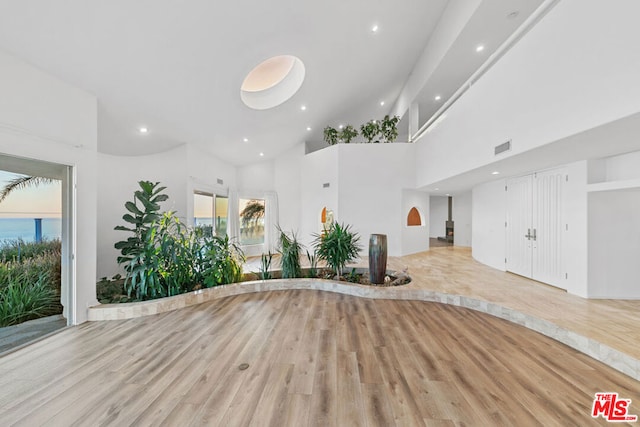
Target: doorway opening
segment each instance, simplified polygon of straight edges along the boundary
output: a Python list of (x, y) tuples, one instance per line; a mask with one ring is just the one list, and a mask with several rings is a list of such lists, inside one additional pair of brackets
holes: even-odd
[(0, 154), (0, 353), (12, 350), (73, 323), (75, 294), (72, 276), (72, 224), (72, 170), (69, 166)]

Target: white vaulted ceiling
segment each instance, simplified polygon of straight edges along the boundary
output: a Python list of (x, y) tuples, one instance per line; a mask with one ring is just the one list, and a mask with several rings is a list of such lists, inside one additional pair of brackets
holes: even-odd
[[(71, 84), (98, 96), (98, 151), (117, 155), (139, 155), (161, 151), (183, 143), (193, 144), (237, 166), (255, 162), (262, 151), (270, 158), (303, 141), (316, 148), (323, 146), (322, 130), (326, 125), (358, 124), (393, 111), (396, 101), (417, 68), (420, 58), (426, 58), (429, 71), (411, 96), (421, 107), (421, 123), (439, 107), (433, 101), (434, 93), (450, 96), (539, 5), (541, 0), (400, 0), (396, 1), (332, 0), (309, 2), (290, 0), (242, 0), (231, 2), (204, 0), (60, 0), (0, 0), (0, 48)], [(240, 87), (248, 72), (265, 60), (276, 55), (294, 55), (304, 63), (305, 77), (300, 89), (286, 102), (267, 110), (252, 110), (240, 100)], [(455, 22), (450, 15), (459, 10), (464, 21), (450, 38), (443, 54), (430, 56), (428, 50), (434, 49), (447, 32), (446, 22)], [(479, 43), (487, 46), (483, 53), (474, 52)], [(141, 126), (150, 129), (146, 136), (138, 133)]]

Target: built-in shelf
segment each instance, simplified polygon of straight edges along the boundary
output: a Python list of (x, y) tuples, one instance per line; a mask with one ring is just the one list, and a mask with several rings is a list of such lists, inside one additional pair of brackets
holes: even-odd
[(587, 186), (587, 192), (617, 191), (618, 190), (631, 190), (635, 189), (640, 190), (640, 178), (635, 179), (613, 181), (607, 181), (589, 184)]

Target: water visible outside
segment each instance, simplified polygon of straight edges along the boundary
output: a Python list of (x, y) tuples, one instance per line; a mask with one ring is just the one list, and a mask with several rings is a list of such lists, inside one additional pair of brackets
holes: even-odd
[[(20, 239), (26, 242), (31, 242), (35, 241), (35, 222), (34, 218), (0, 218), (0, 243), (8, 241), (12, 241)], [(42, 239), (49, 240), (61, 239), (61, 218), (42, 218)]]

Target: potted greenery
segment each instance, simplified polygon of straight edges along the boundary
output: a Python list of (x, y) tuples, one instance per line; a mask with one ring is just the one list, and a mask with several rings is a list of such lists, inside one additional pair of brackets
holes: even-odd
[(388, 143), (394, 142), (398, 136), (397, 125), (400, 119), (397, 115), (390, 118), (389, 114), (384, 116), (380, 123), (380, 132), (383, 142)]
[(358, 132), (354, 127), (350, 125), (346, 125), (342, 130), (340, 133), (340, 140), (344, 143), (350, 143), (353, 139), (354, 138), (358, 136)]
[(326, 126), (328, 127), (325, 127), (323, 132), (324, 136), (324, 140), (330, 145), (334, 145), (338, 143), (339, 139), (339, 134), (338, 130), (330, 126)]
[(374, 140), (380, 132), (380, 126), (376, 120), (372, 120), (362, 125), (361, 126), (361, 134), (365, 139), (367, 143), (378, 143), (380, 140)]
[(300, 256), (302, 249), (302, 245), (297, 240), (296, 234), (293, 231), (290, 236), (278, 227), (279, 234), (278, 251), (281, 256), (281, 266), (282, 278), (297, 278), (302, 277), (302, 271), (300, 263)]
[(338, 278), (342, 276), (342, 272), (346, 264), (356, 260), (362, 248), (359, 244), (359, 238), (358, 234), (350, 230), (351, 226), (337, 223), (333, 223), (329, 229), (324, 234), (314, 234), (314, 245), (318, 259), (324, 260), (327, 264), (335, 273)]

